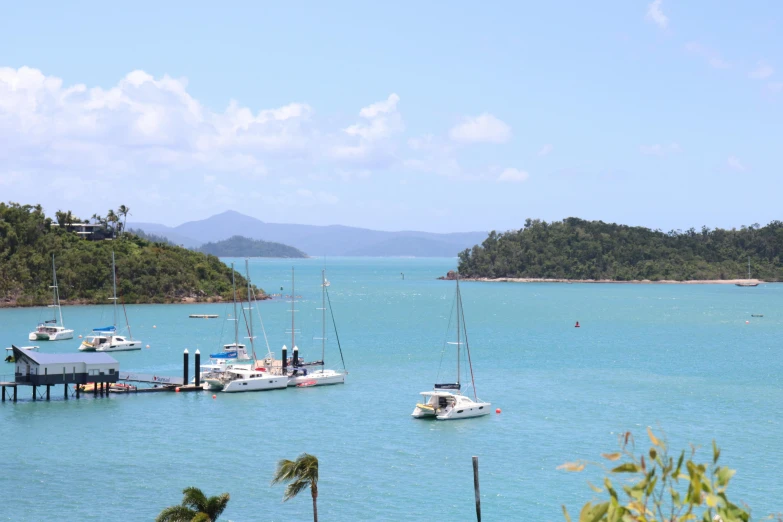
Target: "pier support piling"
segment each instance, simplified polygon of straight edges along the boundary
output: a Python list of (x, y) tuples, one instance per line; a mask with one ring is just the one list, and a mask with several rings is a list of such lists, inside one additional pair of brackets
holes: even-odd
[(51, 386), (52, 385), (48, 384), (46, 386), (46, 400), (49, 401), (50, 399), (50, 392)]
[(478, 459), (477, 455), (472, 457), (473, 468), (474, 482), (475, 502), (476, 508), (477, 522), (481, 522), (480, 492), (479, 483), (479, 478)]
[[(195, 382), (195, 386), (198, 388), (200, 385), (200, 351), (197, 349), (195, 353), (195, 365), (194, 372)], [(187, 381), (185, 381), (184, 385), (187, 385)]]
[(77, 382), (77, 384), (75, 384), (76, 392), (76, 398), (79, 399), (80, 397), (80, 386)]
[(189, 353), (187, 348), (186, 348), (183, 353), (183, 385), (187, 385), (188, 383), (188, 369)]
[(6, 398), (6, 387), (4, 386), (2, 386), (2, 401), (0, 402), (5, 402)]
[(15, 386), (13, 388), (13, 402), (16, 403), (17, 401), (17, 392), (18, 388), (19, 387)]
[(99, 383), (95, 382), (93, 384), (93, 392), (94, 398), (97, 398), (98, 390), (98, 384)]
[(68, 400), (68, 384), (66, 383), (64, 383), (63, 392), (64, 390), (64, 400)]
[(32, 400), (35, 401), (37, 400), (36, 385), (33, 385), (32, 388)]

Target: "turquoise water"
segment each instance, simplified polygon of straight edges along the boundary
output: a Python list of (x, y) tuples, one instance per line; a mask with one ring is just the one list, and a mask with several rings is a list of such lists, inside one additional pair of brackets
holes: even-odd
[[(282, 504), (282, 486), (268, 486), (277, 460), (308, 452), (320, 457), (319, 514), (322, 520), (474, 520), (471, 455), (480, 456), (483, 520), (562, 520), (561, 503), (575, 511), (593, 496), (582, 475), (555, 470), (564, 461), (597, 458), (600, 452), (616, 449), (616, 433), (631, 429), (645, 442), (644, 427), (665, 428), (675, 449), (718, 439), (724, 463), (739, 470), (728, 493), (753, 507), (754, 519), (783, 508), (779, 493), (783, 490), (783, 438), (780, 434), (783, 405), (781, 344), (783, 284), (740, 289), (732, 285), (598, 285), (463, 283), (462, 290), (479, 397), (502, 409), (502, 414), (467, 421), (441, 422), (414, 420), (409, 416), (420, 392), (429, 389), (437, 377), (455, 285), (433, 279), (454, 266), (454, 259), (328, 259), (327, 276), (349, 376), (344, 386), (239, 394), (149, 394), (63, 401), (58, 387), (51, 402), (29, 402), (29, 389), (20, 388), (20, 402), (0, 406), (0, 437), (6, 444), (0, 475), (2, 520), (152, 520), (163, 507), (180, 502), (182, 488), (194, 484), (210, 494), (232, 493), (225, 520), (307, 520), (312, 515), (309, 493)], [(151, 349), (115, 354), (123, 370), (180, 375), (184, 348), (206, 354), (230, 339), (226, 304), (128, 306), (133, 333)], [(319, 336), (320, 259), (295, 260), (301, 353), (321, 355), (312, 336)], [(21, 343), (47, 309), (0, 309), (0, 347)], [(289, 289), (291, 260), (250, 260), (251, 279), (269, 292)], [(273, 351), (290, 342), (288, 304), (283, 298), (259, 304)], [(64, 307), (66, 324), (82, 334), (111, 320), (110, 306)], [(43, 351), (76, 351), (77, 339), (41, 345)], [(218, 313), (220, 320), (188, 319), (190, 313)], [(326, 362), (339, 367), (339, 355), (330, 342)], [(0, 362), (0, 374), (13, 373), (13, 366)], [(443, 360), (442, 379), (452, 358)]]

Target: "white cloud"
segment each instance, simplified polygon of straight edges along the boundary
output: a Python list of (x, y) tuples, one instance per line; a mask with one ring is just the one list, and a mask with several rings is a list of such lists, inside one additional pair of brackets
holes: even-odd
[(735, 156), (728, 156), (727, 163), (728, 167), (738, 172), (744, 172), (748, 170), (746, 166)]
[(553, 150), (554, 149), (553, 145), (549, 144), (545, 144), (540, 150), (538, 153), (539, 156), (546, 156), (550, 154)]
[(774, 93), (783, 92), (783, 82), (769, 82), (767, 85), (767, 89), (772, 92)]
[(526, 171), (522, 171), (515, 168), (505, 168), (498, 177), (496, 181), (503, 182), (513, 182), (518, 183), (526, 181), (529, 177), (529, 175)]
[(687, 52), (705, 59), (710, 66), (717, 69), (726, 69), (731, 67), (731, 64), (724, 60), (716, 51), (697, 42), (689, 42), (684, 46)]
[(358, 164), (368, 166), (387, 166), (394, 162), (394, 142), (390, 139), (404, 130), (404, 123), (401, 115), (397, 109), (397, 104), (401, 98), (393, 92), (386, 100), (374, 103), (360, 110), (359, 115), (363, 120), (344, 129), (343, 133), (351, 138), (347, 144), (342, 140), (331, 147), (330, 156), (335, 160), (348, 164)]
[(505, 123), (489, 113), (484, 113), (474, 118), (468, 117), (461, 123), (452, 128), (449, 133), (452, 140), (464, 143), (478, 143), (482, 142), (495, 143), (504, 143), (510, 140), (511, 134), (511, 128)]
[(657, 25), (662, 29), (666, 29), (668, 22), (668, 17), (662, 12), (661, 8), (662, 0), (655, 0), (649, 4), (646, 15), (646, 19), (651, 21)]
[(668, 145), (655, 144), (649, 145), (643, 145), (639, 148), (641, 153), (645, 155), (663, 156), (671, 153), (675, 153), (681, 150), (680, 146), (676, 143), (672, 143)]
[(769, 65), (765, 61), (761, 60), (758, 63), (756, 68), (749, 73), (750, 78), (763, 80), (771, 77), (774, 73), (774, 68)]

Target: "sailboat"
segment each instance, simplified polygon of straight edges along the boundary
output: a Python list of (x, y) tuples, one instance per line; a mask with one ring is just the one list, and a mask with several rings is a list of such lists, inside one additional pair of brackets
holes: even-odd
[(115, 255), (112, 250), (113, 293), (113, 297), (108, 299), (113, 300), (114, 321), (112, 326), (105, 327), (93, 328), (92, 334), (85, 337), (79, 348), (80, 351), (92, 351), (107, 352), (124, 351), (141, 350), (143, 343), (139, 340), (134, 340), (127, 319), (127, 313), (123, 302), (123, 309), (126, 321), (126, 326), (129, 336), (117, 335), (118, 314), (116, 288), (116, 278)]
[[(48, 306), (54, 309), (54, 318), (39, 324), (35, 330), (29, 334), (29, 340), (34, 341), (52, 341), (72, 339), (74, 331), (64, 327), (60, 303), (58, 286), (57, 282), (54, 253), (52, 255), (52, 267), (53, 283), (51, 287), (53, 292), (53, 304)], [(59, 314), (59, 325), (57, 321)]]
[[(456, 342), (447, 343), (456, 346), (457, 365), (456, 382), (452, 383), (434, 384), (434, 390), (420, 393), (426, 399), (422, 402), (417, 404), (411, 415), (416, 418), (434, 418), (438, 420), (452, 420), (476, 417), (490, 414), (491, 403), (480, 401), (476, 394), (466, 329), (458, 276), (456, 282), (456, 319), (457, 329)], [(465, 349), (470, 370), (473, 398), (462, 394), (462, 385), (460, 381), (460, 365), (462, 341), (460, 336), (464, 331)]]
[[(325, 368), (326, 322), (326, 315), (328, 294), (327, 290), (329, 283), (325, 276), (325, 270), (322, 270), (322, 305), (319, 309), (322, 313), (322, 318), (321, 322), (322, 328), (321, 336), (322, 352), (320, 361), (308, 364), (307, 366), (318, 365), (322, 368), (310, 372), (307, 368), (298, 366), (299, 360), (292, 360), (293, 367), (289, 375), (289, 386), (304, 387), (337, 384), (343, 384), (345, 379), (347, 372), (330, 369)], [(295, 346), (294, 314), (293, 269), (292, 270), (292, 345)], [(298, 359), (298, 348), (294, 348), (295, 359)], [(339, 339), (335, 328), (335, 334), (339, 345)], [(342, 352), (340, 347), (340, 354), (342, 360)], [(331, 314), (331, 305), (329, 308)]]
[(227, 365), (224, 371), (215, 377), (210, 377), (206, 379), (211, 389), (219, 389), (225, 392), (262, 391), (267, 390), (288, 388), (288, 378), (284, 375), (274, 375), (265, 368), (260, 366), (255, 355), (253, 327), (253, 300), (247, 259), (246, 262), (246, 271), (248, 302), (246, 321), (252, 353), (253, 365)]
[(749, 255), (748, 257), (748, 276), (747, 281), (746, 281), (735, 283), (736, 286), (745, 287), (755, 287), (759, 285), (759, 283), (757, 282), (753, 282), (753, 280), (751, 280), (750, 257)]
[(250, 357), (247, 352), (246, 345), (239, 343), (239, 317), (237, 313), (237, 297), (236, 290), (234, 265), (232, 262), (231, 266), (232, 272), (233, 306), (233, 316), (229, 320), (234, 322), (234, 342), (232, 343), (223, 345), (223, 350), (219, 352), (210, 354), (210, 360), (208, 364), (201, 365), (200, 372), (200, 381), (204, 383), (204, 388), (216, 390), (222, 389), (222, 384), (219, 378), (224, 371), (230, 366), (240, 361), (249, 361)]

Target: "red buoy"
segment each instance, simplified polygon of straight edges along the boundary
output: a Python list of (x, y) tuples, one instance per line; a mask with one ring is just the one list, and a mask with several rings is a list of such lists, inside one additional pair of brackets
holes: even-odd
[(180, 387), (178, 387), (174, 390), (178, 393), (180, 392)]
[(498, 408), (495, 410), (496, 414), (500, 414), (501, 413), (501, 409), (499, 408)]
[(577, 321), (576, 320), (575, 328), (579, 328), (580, 326), (579, 322)]
[(214, 399), (216, 399), (216, 395), (214, 393), (212, 397)]

